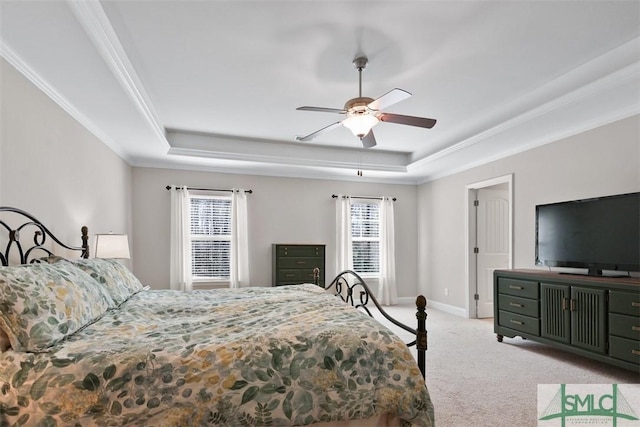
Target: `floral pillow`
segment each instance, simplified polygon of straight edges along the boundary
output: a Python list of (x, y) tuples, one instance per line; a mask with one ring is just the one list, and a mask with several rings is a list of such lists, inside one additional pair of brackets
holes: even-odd
[(115, 306), (119, 305), (136, 293), (142, 290), (143, 286), (128, 268), (116, 260), (110, 259), (90, 258), (92, 259), (82, 259), (70, 261), (75, 265), (87, 273), (94, 279), (104, 286), (114, 302)]
[(88, 274), (66, 261), (61, 261), (54, 264), (43, 263), (0, 268), (0, 328), (7, 336), (13, 350), (18, 351), (43, 351), (103, 315), (113, 303), (112, 299)]

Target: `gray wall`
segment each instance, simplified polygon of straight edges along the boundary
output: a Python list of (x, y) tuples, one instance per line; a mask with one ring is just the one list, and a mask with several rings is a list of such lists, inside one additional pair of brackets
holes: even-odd
[[(466, 300), (465, 247), (465, 202), (467, 185), (508, 174), (513, 174), (514, 196), (513, 204), (514, 222), (514, 251), (513, 268), (534, 268), (535, 238), (535, 205), (552, 202), (640, 191), (640, 116), (635, 116), (454, 175), (423, 184), (418, 187), (419, 277), (419, 289), (432, 301), (464, 310)], [(444, 295), (444, 287), (449, 288), (449, 296)]]
[(171, 184), (210, 188), (239, 188), (252, 189), (254, 193), (248, 196), (248, 204), (251, 284), (257, 286), (271, 286), (271, 243), (310, 243), (327, 245), (327, 278), (335, 276), (335, 200), (330, 196), (335, 193), (372, 196), (395, 196), (396, 244), (397, 279), (399, 296), (414, 297), (417, 289), (417, 249), (416, 186), (285, 178), (200, 172), (146, 168), (133, 168), (133, 224), (136, 231), (134, 243), (135, 272), (143, 282), (155, 288), (168, 288), (169, 254), (170, 198), (165, 186)]
[(4, 60), (0, 58), (0, 205), (18, 207), (29, 212), (44, 223), (63, 241), (72, 245), (81, 245), (80, 228), (84, 225), (88, 226), (93, 243), (93, 234), (106, 232), (131, 233), (131, 167)]

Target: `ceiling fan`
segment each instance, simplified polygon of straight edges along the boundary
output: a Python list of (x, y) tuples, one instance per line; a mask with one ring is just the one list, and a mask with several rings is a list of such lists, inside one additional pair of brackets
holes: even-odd
[(347, 101), (342, 109), (306, 106), (298, 107), (297, 110), (345, 114), (347, 118), (329, 125), (306, 136), (295, 138), (299, 141), (309, 141), (321, 134), (342, 125), (350, 129), (354, 135), (361, 139), (364, 148), (370, 148), (376, 146), (376, 140), (372, 128), (381, 121), (426, 128), (431, 128), (437, 123), (434, 119), (387, 113), (380, 111), (387, 107), (408, 98), (412, 95), (404, 90), (395, 88), (376, 99), (362, 96), (362, 73), (369, 60), (363, 55), (354, 59), (353, 63), (359, 74), (359, 96)]

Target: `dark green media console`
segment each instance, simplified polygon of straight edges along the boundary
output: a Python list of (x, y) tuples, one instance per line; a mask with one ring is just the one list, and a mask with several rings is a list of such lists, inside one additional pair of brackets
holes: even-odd
[(566, 350), (584, 356), (640, 373), (640, 279), (632, 277), (613, 278), (575, 275), (539, 270), (495, 270), (494, 275), (494, 330), (500, 343), (505, 338), (519, 336)]

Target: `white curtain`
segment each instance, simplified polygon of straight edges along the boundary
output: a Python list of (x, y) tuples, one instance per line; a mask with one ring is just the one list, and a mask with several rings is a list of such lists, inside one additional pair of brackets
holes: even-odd
[(336, 200), (336, 265), (337, 273), (353, 268), (352, 245), (351, 212), (351, 198), (338, 194)]
[(192, 290), (191, 258), (190, 231), (190, 210), (189, 193), (187, 187), (177, 188), (174, 186), (171, 187), (171, 210), (170, 233), (170, 289), (183, 290)]
[(244, 189), (233, 189), (232, 194), (231, 243), (230, 288), (237, 288), (243, 286), (248, 286), (250, 282), (249, 276), (248, 237), (247, 204), (247, 197)]
[(397, 304), (397, 292), (395, 270), (395, 246), (394, 217), (394, 203), (391, 198), (384, 197), (380, 206), (380, 275), (378, 289), (378, 301), (384, 305), (393, 305)]

